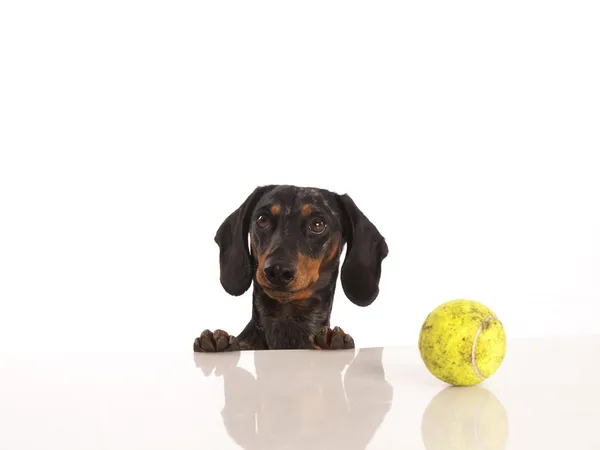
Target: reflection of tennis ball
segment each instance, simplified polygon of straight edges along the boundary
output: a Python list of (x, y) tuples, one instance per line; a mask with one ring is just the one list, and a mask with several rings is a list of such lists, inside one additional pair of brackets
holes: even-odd
[(498, 450), (505, 449), (508, 435), (508, 419), (506, 411), (501, 403), (492, 393), (480, 387), (475, 387), (464, 389), (453, 387), (448, 387), (435, 396), (426, 409), (422, 418), (421, 430), (423, 442), (427, 450)]
[(421, 356), (427, 368), (434, 376), (447, 383), (458, 386), (470, 386), (478, 384), (495, 373), (503, 361), (506, 349), (506, 338), (503, 326), (494, 313), (483, 304), (468, 300), (454, 300), (442, 304), (427, 316), (421, 328), (419, 339), (419, 348)]

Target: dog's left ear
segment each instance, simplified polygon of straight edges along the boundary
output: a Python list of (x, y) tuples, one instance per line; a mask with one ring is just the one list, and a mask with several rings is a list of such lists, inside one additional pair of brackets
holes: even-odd
[(255, 189), (238, 208), (227, 217), (218, 229), (214, 239), (219, 246), (220, 274), (220, 282), (227, 293), (234, 296), (240, 296), (248, 290), (252, 282), (253, 276), (252, 262), (248, 247), (248, 238), (251, 216), (258, 202), (264, 194), (270, 190), (273, 186), (260, 186)]
[(381, 273), (382, 262), (388, 255), (388, 247), (384, 237), (380, 233), (373, 223), (368, 219), (349, 196), (345, 194), (337, 196), (342, 213), (342, 223), (344, 230), (344, 237), (347, 243), (347, 253), (341, 271), (341, 283), (346, 296), (355, 304), (359, 306), (368, 306), (376, 299), (379, 293), (379, 284)]

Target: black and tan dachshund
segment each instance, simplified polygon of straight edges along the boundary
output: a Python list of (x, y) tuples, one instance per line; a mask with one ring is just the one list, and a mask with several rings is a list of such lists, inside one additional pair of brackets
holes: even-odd
[[(338, 273), (344, 293), (355, 304), (363, 307), (370, 305), (378, 297), (382, 263), (388, 252), (387, 243), (376, 227), (347, 194), (341, 195), (322, 189), (284, 185), (269, 185), (256, 188), (246, 199), (241, 206), (228, 216), (218, 229), (215, 240), (219, 247), (220, 281), (226, 292), (239, 297), (253, 285), (252, 316), (248, 324), (237, 337), (222, 330), (204, 330), (194, 343), (194, 352), (216, 352), (246, 350), (289, 349), (352, 349), (355, 345), (351, 336), (338, 327), (330, 329), (330, 318)], [(347, 246), (345, 258), (340, 270), (340, 260), (343, 247)]]

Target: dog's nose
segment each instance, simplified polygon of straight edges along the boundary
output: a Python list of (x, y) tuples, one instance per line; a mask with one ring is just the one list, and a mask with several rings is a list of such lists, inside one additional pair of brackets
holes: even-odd
[(266, 279), (274, 286), (279, 287), (283, 287), (290, 283), (294, 279), (296, 275), (296, 269), (290, 265), (286, 265), (278, 263), (270, 264), (265, 266), (263, 271)]

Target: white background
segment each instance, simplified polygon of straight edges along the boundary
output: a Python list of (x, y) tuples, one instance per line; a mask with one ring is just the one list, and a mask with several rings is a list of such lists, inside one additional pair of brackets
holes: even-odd
[(384, 263), (380, 298), (369, 308), (355, 307), (339, 288), (332, 320), (354, 336), (358, 346), (415, 344), (422, 321), (434, 306), (456, 297), (480, 300), (497, 311), (511, 338), (600, 333), (600, 162), (600, 17), (597, 2), (405, 2), (120, 2), (1, 2), (0, 15), (0, 352), (141, 351), (191, 351), (193, 339), (204, 327), (239, 332), (249, 319), (251, 296), (229, 297), (218, 281), (218, 249), (212, 238), (219, 224), (258, 184), (285, 183), (316, 186), (350, 194), (386, 237), (391, 251)]

